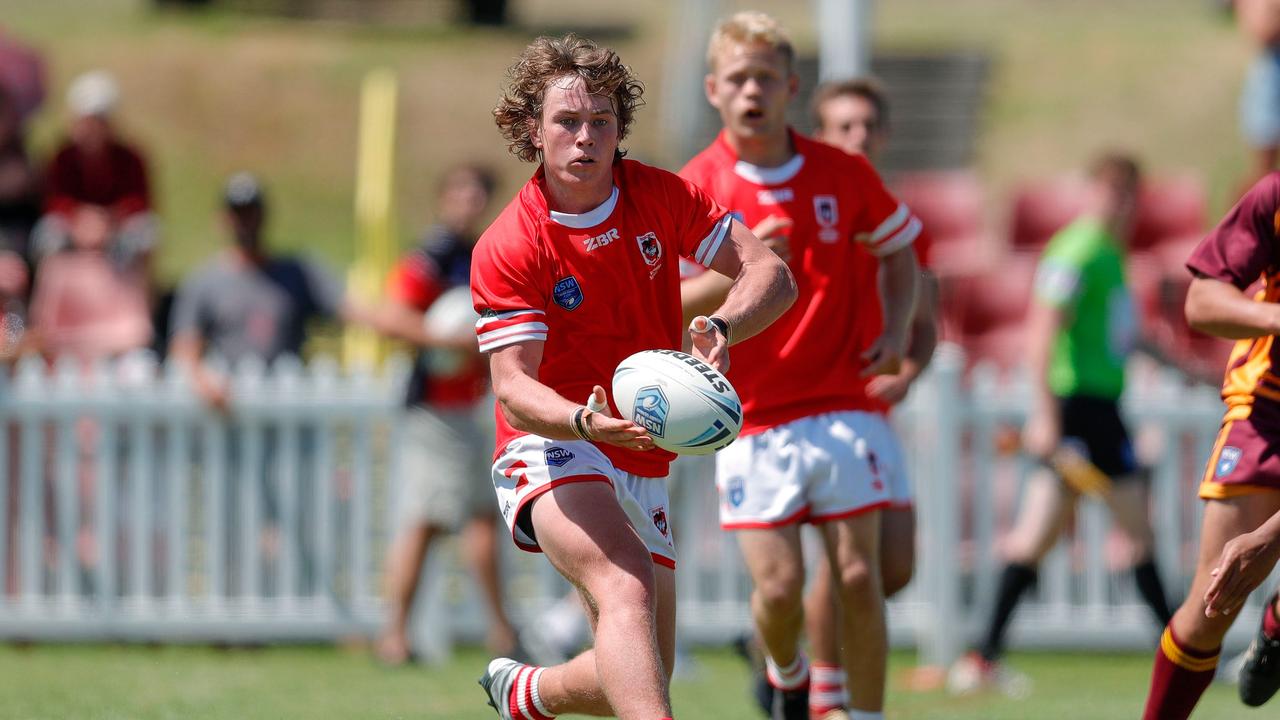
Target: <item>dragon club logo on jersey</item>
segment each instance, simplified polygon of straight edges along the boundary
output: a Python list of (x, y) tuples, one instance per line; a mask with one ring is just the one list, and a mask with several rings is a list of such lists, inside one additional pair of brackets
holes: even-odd
[(818, 234), (819, 239), (828, 243), (835, 243), (839, 238), (839, 233), (836, 227), (839, 219), (837, 201), (835, 195), (816, 195), (813, 199), (816, 220), (820, 228)]
[(662, 249), (655, 232), (649, 232), (636, 237), (639, 248), (645, 263), (650, 266), (656, 265), (661, 261), (662, 255)]
[(572, 311), (578, 307), (583, 301), (583, 292), (575, 277), (569, 276), (556, 282), (553, 289), (553, 297), (555, 302), (564, 309)]
[(1222, 449), (1217, 463), (1215, 467), (1215, 477), (1220, 478), (1227, 476), (1235, 469), (1242, 455), (1242, 450), (1236, 447), (1228, 446)]
[(641, 388), (637, 391), (634, 402), (633, 421), (657, 437), (664, 437), (665, 425), (670, 408), (669, 401), (659, 386), (654, 385)]
[(553, 446), (546, 449), (544, 453), (546, 464), (555, 467), (561, 467), (571, 461), (576, 457), (574, 453), (570, 451), (560, 447)]
[(664, 506), (659, 506), (650, 510), (650, 514), (655, 527), (664, 537), (668, 536), (669, 529)]

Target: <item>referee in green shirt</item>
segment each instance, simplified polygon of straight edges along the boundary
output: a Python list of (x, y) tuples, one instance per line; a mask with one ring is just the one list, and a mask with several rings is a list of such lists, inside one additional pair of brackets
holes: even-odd
[(997, 597), (985, 634), (977, 650), (959, 661), (948, 676), (950, 690), (963, 693), (990, 686), (1015, 695), (1027, 690), (1027, 678), (1000, 666), (1005, 631), (1021, 595), (1036, 582), (1038, 564), (1058, 540), (1081, 490), (1098, 494), (1134, 548), (1133, 571), (1139, 591), (1162, 627), (1171, 615), (1152, 556), (1153, 537), (1147, 510), (1147, 482), (1136, 461), (1130, 437), (1120, 416), (1118, 401), (1124, 389), (1126, 361), (1138, 342), (1137, 313), (1126, 283), (1123, 239), (1130, 234), (1141, 176), (1137, 163), (1125, 154), (1103, 154), (1090, 167), (1086, 210), (1051, 239), (1039, 263), (1028, 321), (1027, 354), (1035, 392), (1032, 411), (1023, 433), (1023, 449), (1045, 466), (1030, 478), (1014, 531), (1008, 541), (1008, 563), (1002, 572)]

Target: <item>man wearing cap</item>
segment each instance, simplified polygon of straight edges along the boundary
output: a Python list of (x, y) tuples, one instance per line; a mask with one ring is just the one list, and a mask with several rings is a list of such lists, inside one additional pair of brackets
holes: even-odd
[(68, 247), (72, 235), (108, 222), (112, 231), (111, 254), (124, 265), (141, 264), (154, 247), (157, 231), (146, 164), (139, 150), (119, 138), (111, 119), (119, 98), (119, 89), (113, 77), (105, 71), (95, 70), (77, 77), (68, 88), (66, 100), (72, 119), (68, 138), (54, 155), (46, 174), (45, 216), (33, 231), (36, 259)]

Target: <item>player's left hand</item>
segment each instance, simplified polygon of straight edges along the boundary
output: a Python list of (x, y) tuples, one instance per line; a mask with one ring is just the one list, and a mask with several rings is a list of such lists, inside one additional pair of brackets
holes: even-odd
[(699, 316), (694, 318), (689, 327), (689, 332), (692, 344), (692, 355), (706, 363), (722, 373), (726, 373), (729, 368), (728, 341), (705, 316)]
[(861, 355), (861, 359), (868, 364), (859, 374), (862, 378), (880, 375), (895, 375), (901, 372), (905, 343), (902, 339), (885, 334), (877, 338), (867, 350)]
[(905, 399), (918, 374), (909, 360), (903, 359), (901, 371), (895, 374), (876, 376), (869, 381), (865, 391), (869, 396), (883, 401), (892, 405), (896, 405)]
[(1204, 596), (1206, 618), (1236, 614), (1251, 592), (1264, 581), (1280, 557), (1280, 543), (1255, 531), (1243, 534), (1227, 542), (1216, 566), (1211, 572), (1212, 580)]

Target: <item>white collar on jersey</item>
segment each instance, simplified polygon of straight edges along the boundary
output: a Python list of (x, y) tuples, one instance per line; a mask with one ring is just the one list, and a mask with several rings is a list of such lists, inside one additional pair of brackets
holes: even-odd
[(591, 228), (604, 222), (612, 213), (617, 203), (619, 196), (619, 190), (615, 185), (610, 196), (605, 202), (593, 209), (581, 214), (572, 214), (553, 211), (549, 211), (550, 217), (554, 222), (571, 228), (580, 229)]
[(799, 172), (804, 162), (804, 155), (797, 154), (781, 166), (768, 168), (758, 166), (740, 160), (735, 163), (734, 172), (742, 178), (760, 185), (776, 185), (789, 181)]

